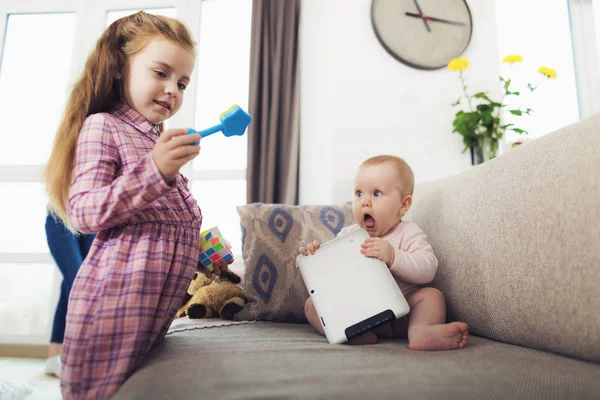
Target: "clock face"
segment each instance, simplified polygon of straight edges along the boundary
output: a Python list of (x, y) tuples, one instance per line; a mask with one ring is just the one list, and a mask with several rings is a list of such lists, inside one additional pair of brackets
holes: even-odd
[(445, 67), (452, 59), (460, 56), (469, 44), (472, 32), (472, 23), (471, 14), (465, 0), (372, 0), (371, 13), (373, 27), (377, 37), (385, 49), (398, 60), (411, 67), (428, 70), (432, 70)]

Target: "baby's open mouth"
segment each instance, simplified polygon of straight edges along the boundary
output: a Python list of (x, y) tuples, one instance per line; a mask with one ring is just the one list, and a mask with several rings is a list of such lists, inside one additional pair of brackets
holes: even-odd
[(372, 229), (374, 228), (376, 223), (374, 218), (370, 215), (369, 214), (365, 214), (364, 217), (364, 224), (366, 229)]
[(171, 108), (170, 104), (160, 101), (158, 101), (154, 100), (154, 102), (160, 105), (168, 110), (172, 109)]

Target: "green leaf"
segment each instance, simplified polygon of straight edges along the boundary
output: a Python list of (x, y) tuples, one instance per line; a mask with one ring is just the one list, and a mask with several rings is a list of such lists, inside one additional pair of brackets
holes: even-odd
[(480, 117), (478, 112), (466, 112), (462, 111), (457, 112), (455, 118), (453, 122), (453, 133), (457, 133), (463, 136), (463, 142), (465, 146), (470, 147), (470, 143), (475, 139), (477, 135), (476, 133), (478, 128), (479, 122)]
[(533, 110), (529, 108), (528, 108), (524, 111), (527, 115), (531, 115), (531, 113)]
[(455, 106), (458, 106), (460, 103), (460, 97), (456, 102), (452, 104), (453, 108)]
[(523, 112), (520, 110), (507, 110), (512, 114), (518, 116), (522, 116)]
[(493, 129), (494, 121), (493, 116), (490, 114), (492, 113), (484, 113), (482, 116), (481, 121), (482, 125), (489, 131), (491, 129)]
[(528, 132), (524, 130), (517, 128), (512, 128), (509, 130), (511, 130), (520, 134), (528, 134)]
[(511, 123), (504, 125), (500, 126), (500, 128), (505, 129), (510, 128), (508, 127), (515, 125), (512, 123)]
[(511, 79), (507, 79), (509, 80), (505, 81), (504, 88), (506, 90), (507, 90), (511, 83)]
[(488, 104), (482, 103), (484, 104), (478, 104), (476, 107), (477, 111), (478, 111), (481, 113), (489, 113), (491, 108), (489, 104)]
[(500, 81), (505, 82), (506, 80), (501, 76), (499, 77)]
[(485, 92), (480, 92), (476, 94), (472, 97), (480, 99), (484, 99), (489, 102), (492, 103), (492, 101)]
[(532, 86), (529, 82), (528, 85), (528, 89), (532, 92), (538, 88), (533, 86)]

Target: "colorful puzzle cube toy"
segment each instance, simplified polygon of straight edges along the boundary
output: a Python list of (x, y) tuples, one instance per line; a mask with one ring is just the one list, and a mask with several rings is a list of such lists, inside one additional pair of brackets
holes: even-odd
[(214, 262), (223, 259), (226, 261), (230, 261), (233, 257), (230, 249), (230, 245), (222, 236), (219, 229), (216, 226), (201, 233), (199, 262), (212, 272), (214, 269)]

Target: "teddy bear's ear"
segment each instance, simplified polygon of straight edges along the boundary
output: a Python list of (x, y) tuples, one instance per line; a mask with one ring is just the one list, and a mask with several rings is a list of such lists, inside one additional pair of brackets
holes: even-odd
[(198, 276), (198, 272), (195, 272), (194, 276), (192, 280), (196, 280), (196, 279)]
[(230, 281), (235, 284), (239, 284), (241, 282), (241, 278), (236, 274), (229, 269), (227, 269), (221, 272), (221, 278), (226, 279)]

